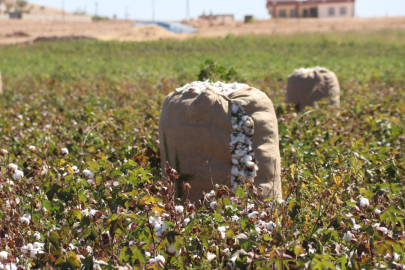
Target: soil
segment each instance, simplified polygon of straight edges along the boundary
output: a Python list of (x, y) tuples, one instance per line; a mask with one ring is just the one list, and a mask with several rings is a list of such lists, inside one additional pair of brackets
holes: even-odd
[(364, 18), (342, 19), (318, 19), (274, 20), (262, 21), (246, 24), (239, 22), (223, 25), (211, 25), (206, 22), (194, 21), (188, 22), (198, 30), (198, 34), (175, 34), (170, 32), (163, 28), (156, 26), (146, 26), (132, 27), (135, 21), (124, 21), (116, 20), (97, 22), (74, 22), (52, 21), (35, 21), (13, 20), (0, 21), (0, 44), (15, 44), (33, 42), (39, 38), (43, 41), (47, 39), (54, 41), (55, 40), (78, 39), (92, 39), (126, 41), (146, 41), (168, 39), (186, 39), (190, 37), (195, 37), (199, 38), (208, 37), (224, 37), (230, 34), (237, 35), (264, 35), (285, 34), (308, 33), (324, 33), (334, 31), (338, 32), (353, 31), (360, 31), (364, 32), (373, 30), (390, 29), (400, 29), (405, 30), (405, 17), (397, 17), (393, 18)]

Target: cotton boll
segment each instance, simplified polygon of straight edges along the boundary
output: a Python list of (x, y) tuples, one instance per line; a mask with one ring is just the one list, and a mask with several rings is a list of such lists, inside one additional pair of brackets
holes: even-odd
[(248, 155), (246, 155), (242, 158), (242, 162), (247, 163), (253, 160), (252, 156)]
[(185, 220), (184, 218), (183, 225), (186, 226), (187, 226), (190, 221), (190, 218), (186, 218)]
[(246, 162), (245, 164), (247, 168), (253, 168), (257, 165), (253, 162), (249, 161), (250, 162)]
[(234, 165), (238, 165), (239, 163), (237, 159), (236, 158), (232, 158), (232, 162)]
[(179, 255), (179, 251), (175, 249), (174, 245), (169, 245), (166, 250), (167, 250), (167, 254), (168, 253), (172, 256), (177, 256)]
[(276, 228), (276, 224), (274, 222), (270, 221), (270, 222), (266, 224), (266, 229), (270, 231), (272, 231)]
[(86, 249), (88, 253), (93, 253), (93, 248), (89, 246), (87, 246)]
[(20, 219), (20, 223), (24, 226), (28, 226), (30, 223), (30, 219), (29, 219), (25, 217), (21, 217)]
[(149, 220), (149, 224), (154, 227), (155, 225), (156, 227), (157, 221), (154, 217), (150, 216), (148, 222)]
[(94, 218), (94, 216), (100, 211), (93, 209), (89, 211), (89, 216), (90, 218)]
[(39, 232), (35, 232), (33, 236), (38, 242), (41, 238), (41, 236)]
[(30, 251), (27, 246), (23, 246), (22, 248), (21, 246), (21, 251), (23, 254), (27, 254), (29, 251), (30, 253)]
[(74, 174), (75, 173), (79, 173), (79, 170), (77, 166), (72, 166), (71, 168)]
[(241, 157), (245, 155), (247, 151), (243, 149), (238, 149), (240, 150), (236, 150), (235, 153), (238, 157)]
[(237, 166), (232, 166), (231, 174), (235, 176), (238, 176), (239, 174), (239, 170)]
[(161, 255), (159, 255), (154, 258), (152, 258), (148, 261), (152, 264), (159, 263), (159, 262), (163, 264), (165, 264), (165, 258)]
[(28, 245), (26, 246), (28, 251), (30, 251), (34, 249), (34, 247), (32, 243), (28, 243), (30, 244), (26, 244)]
[(357, 224), (353, 226), (353, 231), (359, 232), (358, 231), (360, 230), (361, 226), (362, 225), (357, 225)]
[(360, 207), (365, 208), (367, 208), (369, 205), (370, 204), (368, 199), (363, 197), (361, 198), (360, 199)]
[(14, 175), (13, 173), (12, 178), (15, 180), (19, 180), (23, 178), (24, 177), (24, 173), (23, 172), (19, 170), (15, 170)]
[(215, 201), (214, 201), (210, 203), (210, 207), (213, 209), (216, 209), (218, 207), (218, 203)]
[(380, 215), (381, 214), (381, 210), (377, 209), (376, 209), (374, 213), (376, 215)]
[(93, 172), (90, 170), (87, 169), (83, 171), (83, 175), (88, 179), (90, 179), (94, 178), (95, 175), (94, 172)]
[(44, 165), (42, 168), (41, 175), (44, 176), (47, 174), (49, 169), (48, 166)]
[(239, 172), (239, 176), (243, 178), (246, 177), (246, 171), (244, 170), (240, 170)]
[(260, 214), (256, 211), (253, 212), (248, 214), (248, 218), (250, 218), (257, 219), (259, 215)]
[(234, 223), (235, 222), (239, 221), (239, 217), (236, 215), (235, 215), (231, 217), (231, 219)]
[(277, 202), (277, 204), (281, 205), (285, 205), (286, 204), (285, 200), (281, 199), (278, 199)]
[(226, 236), (226, 227), (222, 226), (221, 226), (217, 228), (220, 233), (223, 240)]
[(34, 146), (29, 146), (29, 150), (33, 153), (36, 151), (36, 147)]
[(390, 254), (387, 254), (383, 257), (384, 261), (390, 261), (392, 258)]
[(0, 155), (6, 156), (8, 153), (9, 152), (5, 149), (1, 149), (0, 151)]
[(211, 262), (213, 260), (216, 258), (216, 255), (212, 253), (208, 252), (207, 255), (207, 260)]
[(12, 172), (16, 171), (17, 169), (18, 171), (18, 166), (16, 164), (10, 163), (12, 164), (9, 164), (7, 168)]
[(93, 180), (87, 180), (88, 185), (91, 185), (89, 186), (94, 185), (95, 185), (95, 181)]
[(9, 253), (5, 251), (1, 251), (0, 254), (0, 260), (7, 260), (9, 255)]
[(165, 222), (160, 219), (162, 218), (158, 218), (156, 221), (155, 225), (154, 226), (155, 232), (158, 237), (162, 236), (167, 229), (168, 228)]
[(344, 234), (343, 239), (344, 241), (348, 243), (352, 240), (353, 236), (350, 231), (348, 231)]
[(68, 149), (66, 148), (62, 148), (61, 151), (61, 155), (64, 156), (68, 155), (69, 153)]
[(384, 227), (378, 227), (377, 229), (385, 235), (388, 233), (388, 229)]
[(231, 108), (232, 106), (232, 112), (234, 115), (238, 113), (239, 109), (239, 108), (236, 104), (232, 103)]
[(177, 214), (182, 214), (184, 211), (184, 207), (180, 205), (179, 206), (175, 206), (175, 210)]
[(246, 136), (243, 134), (239, 134), (238, 137), (238, 142), (243, 143), (244, 143)]
[(211, 190), (206, 196), (209, 198), (213, 198), (216, 194), (214, 190)]
[(44, 249), (45, 243), (36, 242), (35, 241), (33, 245), (34, 247), (34, 248), (42, 250)]
[(394, 252), (393, 254), (394, 256), (394, 261), (398, 261), (400, 258), (399, 254), (398, 254)]

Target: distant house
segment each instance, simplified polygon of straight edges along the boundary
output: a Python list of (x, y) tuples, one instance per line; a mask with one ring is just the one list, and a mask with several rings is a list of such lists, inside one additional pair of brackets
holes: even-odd
[(354, 17), (355, 13), (355, 0), (267, 0), (267, 7), (272, 18), (345, 18)]
[(4, 13), (8, 13), (10, 11), (14, 11), (16, 6), (17, 6), (17, 0), (0, 0), (0, 14)]
[(222, 14), (212, 15), (214, 14), (206, 15), (204, 14), (198, 17), (201, 20), (206, 20), (213, 24), (224, 24), (231, 23), (235, 21), (234, 15), (230, 14)]

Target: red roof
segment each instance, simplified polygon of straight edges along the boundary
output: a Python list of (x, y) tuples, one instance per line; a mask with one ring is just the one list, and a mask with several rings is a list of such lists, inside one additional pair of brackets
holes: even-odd
[(268, 7), (278, 5), (297, 5), (295, 4), (302, 5), (311, 5), (315, 4), (334, 3), (353, 3), (356, 1), (354, 0), (314, 0), (294, 1), (295, 0), (288, 1), (284, 1), (268, 0), (267, 5)]

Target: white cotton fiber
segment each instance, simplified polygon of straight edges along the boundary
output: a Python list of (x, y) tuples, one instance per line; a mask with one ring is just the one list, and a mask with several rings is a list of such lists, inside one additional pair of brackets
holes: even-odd
[[(200, 94), (206, 90), (210, 89), (217, 93), (222, 95), (227, 96), (239, 90), (249, 88), (249, 86), (245, 84), (237, 83), (230, 83), (218, 82), (214, 83), (209, 81), (196, 81), (191, 83), (187, 84), (180, 88), (176, 89), (176, 91), (181, 93), (187, 91), (191, 91)], [(239, 109), (237, 105), (232, 105), (232, 110), (234, 114), (236, 114), (238, 109)]]

